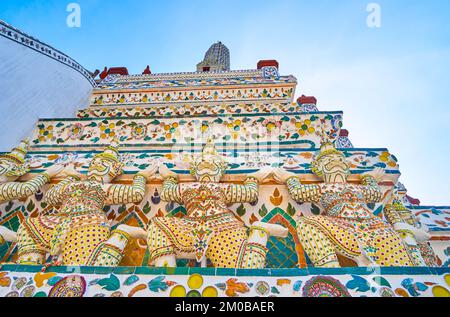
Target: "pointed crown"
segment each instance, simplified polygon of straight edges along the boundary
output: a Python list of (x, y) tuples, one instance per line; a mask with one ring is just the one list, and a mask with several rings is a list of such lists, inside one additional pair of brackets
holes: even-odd
[(334, 154), (343, 155), (343, 153), (335, 148), (334, 144), (330, 142), (327, 141), (321, 145), (319, 153), (314, 157), (314, 160), (317, 161), (321, 159), (322, 157), (330, 154)]
[(215, 145), (212, 139), (213, 138), (208, 138), (208, 139), (202, 151), (202, 156), (209, 155), (219, 155), (215, 147)]
[(101, 153), (96, 154), (93, 158), (100, 158), (109, 160), (115, 162), (119, 163), (120, 161), (119, 156), (120, 158), (118, 147), (119, 147), (119, 143), (117, 139), (113, 139), (115, 140), (112, 140), (110, 145)]
[(216, 158), (214, 161), (218, 162), (220, 164), (220, 168), (224, 171), (228, 168), (228, 164), (224, 156), (219, 154), (216, 149), (213, 141), (212, 138), (208, 138), (208, 139), (203, 149), (201, 154), (195, 157), (191, 163), (191, 174), (195, 174), (197, 167), (201, 162), (205, 160), (205, 156), (212, 156)]

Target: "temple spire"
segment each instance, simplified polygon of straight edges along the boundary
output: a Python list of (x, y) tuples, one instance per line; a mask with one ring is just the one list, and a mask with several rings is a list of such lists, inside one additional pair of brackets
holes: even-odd
[(222, 43), (218, 41), (211, 46), (206, 53), (203, 61), (197, 64), (197, 72), (218, 71), (230, 71), (230, 53), (228, 48)]

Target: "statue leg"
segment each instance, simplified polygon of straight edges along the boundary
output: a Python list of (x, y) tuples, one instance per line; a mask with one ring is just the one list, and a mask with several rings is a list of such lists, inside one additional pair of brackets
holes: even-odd
[(206, 255), (211, 261), (215, 267), (224, 268), (239, 268), (246, 251), (247, 239), (248, 239), (245, 227), (223, 231), (213, 236), (208, 245), (208, 249)]
[(26, 229), (21, 225), (17, 233), (18, 256), (17, 263), (19, 264), (36, 265), (40, 265), (45, 263), (46, 257), (49, 250), (44, 246), (36, 242)]
[(327, 236), (323, 233), (315, 226), (311, 224), (304, 221), (301, 217), (297, 224), (297, 232), (299, 240), (308, 256), (313, 263), (315, 267), (340, 267), (335, 250), (334, 246)]
[(435, 267), (439, 265), (437, 261), (437, 257), (428, 241), (424, 241), (426, 242), (418, 242), (418, 247), (423, 259), (427, 266)]
[[(94, 223), (87, 225), (80, 223), (80, 219), (76, 219), (72, 224), (70, 229), (68, 232), (62, 247), (62, 265), (69, 265), (77, 266), (82, 265), (94, 265), (97, 261), (101, 247), (105, 241), (107, 241), (111, 236), (110, 226)], [(121, 252), (113, 247), (111, 249), (111, 254), (115, 256)]]
[(55, 230), (64, 218), (56, 216), (40, 216), (38, 217), (28, 217), (20, 226), (17, 233), (18, 258), (17, 263), (22, 264), (39, 265), (45, 263), (47, 257), (50, 253), (52, 245), (55, 239), (54, 234)]
[(17, 234), (13, 231), (3, 226), (0, 226), (0, 245), (4, 244), (6, 242), (16, 242), (17, 240)]
[(426, 264), (424, 260), (420, 251), (418, 243), (414, 235), (414, 234), (407, 230), (403, 230), (399, 229), (401, 230), (397, 230), (397, 232), (403, 240), (407, 247), (407, 249), (415, 266), (426, 266)]
[(414, 262), (414, 266), (427, 266), (423, 258), (418, 245), (408, 245), (408, 250)]
[(256, 269), (260, 269), (266, 267), (266, 257), (268, 249), (266, 247), (269, 236), (286, 237), (288, 234), (288, 229), (287, 229), (280, 225), (266, 223), (260, 222), (255, 222), (250, 228), (250, 234), (245, 248), (245, 252), (243, 260), (240, 266), (243, 268)]
[(414, 262), (413, 255), (409, 252), (407, 243), (400, 237), (400, 235), (391, 228), (384, 224), (377, 221), (370, 227), (363, 231), (357, 231), (356, 234), (358, 239), (362, 245), (363, 249), (372, 260), (379, 266), (414, 266)]
[(88, 261), (87, 265), (98, 266), (105, 266), (114, 267), (118, 266), (123, 258), (125, 249), (128, 243), (132, 238), (141, 239), (146, 239), (146, 231), (142, 228), (125, 225), (119, 225), (116, 229), (112, 231), (111, 235), (107, 241), (100, 244), (94, 251), (92, 255)]
[(268, 240), (269, 234), (266, 229), (262, 227), (252, 226), (250, 228), (250, 232), (249, 237), (245, 245), (245, 251), (243, 259), (240, 265), (241, 268), (253, 269), (257, 269), (264, 268), (266, 263), (266, 257), (268, 250), (266, 246)]
[(164, 232), (157, 226), (153, 223), (150, 223), (147, 232), (147, 243), (150, 253), (149, 264), (152, 264), (156, 267), (176, 267), (176, 263), (175, 250), (173, 245), (170, 240)]

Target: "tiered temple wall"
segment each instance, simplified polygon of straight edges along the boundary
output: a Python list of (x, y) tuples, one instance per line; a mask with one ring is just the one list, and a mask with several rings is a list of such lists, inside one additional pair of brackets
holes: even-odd
[[(346, 145), (341, 149), (350, 165), (349, 183), (359, 183), (360, 175), (377, 167), (382, 168), (386, 174), (380, 184), (383, 198), (380, 203), (368, 205), (375, 215), (383, 219), (383, 207), (391, 197), (400, 175), (397, 158), (384, 148), (352, 148), (350, 142), (338, 142), (343, 130), (343, 113), (339, 111), (318, 111), (316, 105), (293, 102), (297, 81), (294, 76), (280, 76), (274, 66), (255, 70), (136, 75), (109, 75), (94, 90), (89, 99), (87, 109), (81, 109), (72, 117), (63, 118), (42, 114), (29, 135), (31, 146), (27, 156), (31, 171), (20, 180), (26, 180), (56, 164), (75, 163), (79, 172), (86, 173), (90, 160), (116, 137), (121, 143), (120, 151), (125, 171), (113, 183), (129, 184), (135, 174), (153, 164), (164, 164), (179, 175), (181, 183), (195, 180), (188, 172), (191, 155), (200, 153), (205, 140), (212, 137), (219, 152), (226, 156), (229, 164), (223, 182), (241, 183), (247, 174), (268, 166), (281, 167), (294, 173), (307, 185), (322, 181), (311, 171), (311, 163), (323, 139)], [(298, 240), (295, 222), (300, 215), (319, 215), (321, 207), (313, 203), (298, 203), (291, 199), (285, 186), (270, 180), (260, 185), (259, 200), (251, 204), (235, 204), (229, 207), (248, 226), (257, 221), (284, 225), (289, 231), (287, 239), (269, 238), (266, 269), (248, 270), (201, 268), (192, 260), (179, 259), (177, 269), (148, 267), (148, 251), (145, 241), (137, 240), (127, 247), (124, 258), (119, 267), (51, 267), (43, 274), (40, 267), (4, 264), (0, 273), (0, 294), (11, 296), (62, 296), (69, 292), (85, 296), (164, 296), (177, 295), (200, 296), (319, 296), (323, 290), (334, 296), (433, 296), (449, 294), (450, 282), (448, 268), (421, 267), (409, 268), (361, 268), (349, 259), (339, 258), (345, 268), (333, 269), (313, 268)], [(183, 216), (187, 211), (180, 204), (163, 202), (160, 196), (162, 183), (159, 179), (147, 183), (145, 200), (136, 204), (108, 206), (103, 209), (115, 228), (121, 223), (146, 228), (150, 219), (155, 216)], [(8, 202), (0, 205), (0, 224), (15, 231), (26, 217), (57, 214), (57, 210), (43, 200), (48, 187), (62, 180), (57, 178), (25, 200)], [(413, 211), (432, 235), (432, 244), (443, 266), (449, 266), (448, 221), (449, 207), (430, 207), (412, 206)], [(15, 262), (15, 243), (6, 243), (0, 248), (1, 262)]]

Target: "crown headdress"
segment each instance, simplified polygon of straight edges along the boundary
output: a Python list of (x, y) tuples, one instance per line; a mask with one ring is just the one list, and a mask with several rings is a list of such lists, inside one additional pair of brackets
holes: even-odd
[(311, 168), (314, 174), (318, 175), (316, 176), (320, 176), (323, 174), (322, 173), (318, 167), (319, 162), (322, 157), (332, 154), (336, 154), (339, 155), (344, 156), (342, 152), (336, 149), (333, 143), (328, 141), (327, 141), (323, 143), (322, 144), (319, 151), (315, 156), (311, 165)]
[(228, 166), (228, 164), (224, 156), (219, 154), (216, 149), (213, 141), (212, 138), (208, 138), (208, 139), (205, 145), (202, 150), (201, 154), (193, 158), (193, 160), (190, 167), (191, 174), (195, 174), (197, 167), (200, 163), (200, 162), (205, 160), (205, 157), (214, 157), (213, 161), (220, 164), (220, 167), (224, 172)]
[(94, 158), (100, 158), (105, 159), (116, 162), (120, 162), (120, 157), (118, 147), (119, 149), (119, 143), (117, 139), (113, 139), (115, 140), (112, 140), (110, 145), (102, 152), (95, 155)]

